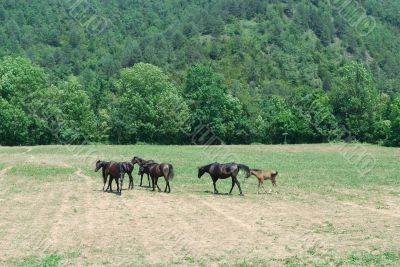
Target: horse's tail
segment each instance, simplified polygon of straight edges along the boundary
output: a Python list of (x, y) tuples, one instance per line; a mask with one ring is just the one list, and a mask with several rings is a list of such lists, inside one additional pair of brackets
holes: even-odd
[(170, 181), (174, 178), (174, 170), (172, 165), (170, 164), (168, 164), (169, 170), (167, 176), (167, 180)]
[(247, 166), (243, 164), (237, 164), (237, 165), (239, 169), (240, 170), (244, 170), (246, 173), (246, 178), (247, 178), (251, 176), (250, 168)]

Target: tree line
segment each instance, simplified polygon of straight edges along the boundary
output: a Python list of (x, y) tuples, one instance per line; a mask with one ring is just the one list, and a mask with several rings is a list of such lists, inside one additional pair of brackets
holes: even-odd
[(147, 63), (138, 63), (122, 70), (112, 78), (113, 90), (97, 96), (103, 105), (95, 108), (88, 93), (75, 77), (52, 84), (49, 74), (41, 67), (22, 57), (5, 57), (0, 60), (0, 145), (70, 144), (101, 143), (122, 144), (147, 143), (170, 144), (191, 144), (193, 132), (200, 126), (206, 126), (225, 144), (241, 144), (260, 143), (269, 144), (292, 143), (314, 143), (343, 140), (375, 143), (392, 146), (400, 146), (400, 95), (380, 93), (377, 89), (370, 72), (361, 63), (351, 62), (338, 69), (333, 78), (331, 91), (314, 88), (304, 87), (294, 90), (286, 97), (273, 94), (237, 94), (237, 84), (231, 84), (210, 65), (199, 64), (191, 67), (186, 71), (184, 80), (180, 86), (172, 79), (173, 75), (166, 73), (158, 67)]

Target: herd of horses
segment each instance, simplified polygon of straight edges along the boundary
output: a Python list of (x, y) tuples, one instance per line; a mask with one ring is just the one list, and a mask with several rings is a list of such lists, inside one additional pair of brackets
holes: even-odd
[[(139, 166), (138, 176), (141, 175), (140, 186), (143, 187), (143, 176), (147, 174), (148, 187), (155, 191), (156, 186), (159, 192), (162, 192), (158, 184), (158, 178), (164, 177), (166, 184), (164, 191), (166, 193), (170, 193), (171, 191), (170, 183), (174, 177), (174, 169), (172, 165), (168, 163), (159, 164), (153, 160), (145, 160), (136, 156), (129, 162), (98, 161), (96, 162), (95, 173), (102, 169), (103, 187), (103, 191), (108, 191), (113, 192), (112, 187), (112, 182), (115, 180), (117, 187), (117, 193), (122, 193), (123, 183), (125, 174), (129, 175), (129, 184), (128, 189), (133, 189), (134, 186), (132, 173), (135, 165)], [(247, 178), (253, 175), (258, 179), (258, 194), (261, 186), (268, 194), (272, 192), (272, 189), (268, 193), (263, 185), (264, 180), (270, 180), (274, 188), (277, 188), (276, 179), (278, 172), (276, 171), (268, 171), (256, 169), (251, 169), (247, 166), (243, 164), (231, 163), (222, 164), (218, 163), (212, 163), (198, 168), (198, 178), (201, 178), (205, 173), (209, 174), (213, 182), (214, 194), (219, 194), (215, 183), (220, 179), (232, 178), (232, 186), (229, 193), (230, 195), (235, 185), (237, 185), (241, 196), (243, 194), (240, 183), (237, 177), (240, 171), (244, 171)]]

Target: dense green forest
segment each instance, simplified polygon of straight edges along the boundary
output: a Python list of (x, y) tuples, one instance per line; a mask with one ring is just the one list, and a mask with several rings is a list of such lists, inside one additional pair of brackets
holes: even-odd
[[(214, 143), (242, 144), (251, 143), (306, 143), (336, 140), (353, 140), (395, 146), (400, 146), (400, 15), (400, 1), (375, 0), (349, 1), (344, 11), (343, 1), (269, 0), (89, 0), (85, 1), (63, 0), (56, 1), (40, 0), (1, 0), (0, 6), (0, 145), (19, 145), (96, 142), (109, 143), (149, 143), (184, 144), (193, 142), (193, 135), (203, 126), (209, 127), (217, 138)], [(348, 11), (353, 5), (375, 22), (367, 33), (354, 25)], [(85, 23), (94, 15), (106, 19), (105, 31), (93, 33)], [(93, 14), (82, 14), (77, 11), (78, 5), (88, 5)]]

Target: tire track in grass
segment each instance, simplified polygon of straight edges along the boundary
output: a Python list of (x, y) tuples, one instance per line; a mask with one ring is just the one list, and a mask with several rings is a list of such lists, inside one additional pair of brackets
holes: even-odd
[[(65, 241), (65, 236), (68, 235), (68, 239), (75, 243), (78, 239), (79, 247), (82, 240), (81, 240), (78, 235), (76, 227), (80, 225), (79, 221), (80, 217), (72, 213), (73, 206), (69, 203), (70, 199), (75, 196), (76, 192), (74, 189), (69, 186), (62, 185), (62, 197), (60, 202), (57, 208), (57, 211), (52, 219), (54, 220), (49, 230), (48, 236), (46, 240), (43, 245), (42, 249), (47, 250), (51, 250), (55, 251), (60, 249), (59, 244), (59, 240), (63, 240), (63, 244)], [(73, 169), (72, 165), (63, 164), (64, 167)], [(77, 175), (77, 172), (74, 172), (74, 175)]]
[(344, 205), (356, 208), (358, 209), (371, 211), (374, 213), (384, 215), (390, 217), (400, 218), (400, 214), (398, 214), (389, 210), (379, 209), (367, 206), (363, 206), (355, 203), (349, 202), (343, 202), (342, 200), (341, 204)]
[(236, 224), (235, 225), (240, 227), (248, 231), (253, 231), (254, 229), (252, 227), (245, 223), (241, 220), (229, 214), (220, 208), (214, 205), (213, 205), (209, 202), (205, 201), (205, 200), (194, 195), (192, 195), (192, 198), (201, 203), (206, 207), (216, 213), (221, 215), (232, 222)]
[(30, 158), (28, 162), (34, 161), (35, 160), (35, 156), (31, 155), (32, 154), (28, 154), (34, 149), (31, 147), (27, 147), (29, 148), (25, 148), (28, 150), (22, 153), (24, 155), (28, 155)]
[(92, 188), (92, 177), (88, 176), (83, 173), (82, 169), (77, 168), (74, 174), (79, 177), (83, 179), (83, 183), (84, 189), (80, 192), (80, 196), (83, 197), (83, 201), (80, 201), (80, 206), (84, 213), (84, 222), (80, 221), (77, 223), (83, 224), (83, 229), (80, 230), (84, 232), (80, 236), (81, 240), (80, 241), (80, 245), (90, 246), (95, 245), (87, 242), (91, 242), (92, 233), (96, 226), (94, 223), (97, 214), (95, 210), (98, 204), (98, 200), (94, 198)]
[[(51, 197), (42, 202), (47, 205), (39, 205), (39, 208), (34, 208), (36, 211), (33, 217), (35, 218), (32, 225), (37, 225), (41, 222), (45, 222), (43, 227), (47, 230), (44, 230), (39, 227), (34, 233), (30, 234), (30, 236), (35, 236), (31, 244), (35, 248), (35, 252), (44, 254), (48, 251), (52, 251), (57, 249), (55, 246), (55, 233), (57, 233), (57, 224), (60, 222), (55, 220), (62, 218), (67, 208), (66, 203), (70, 196), (69, 192), (65, 186), (62, 186), (62, 189), (54, 188), (54, 184), (45, 184), (45, 189), (41, 189), (40, 193), (45, 192), (51, 192), (49, 196)], [(63, 166), (67, 168), (73, 168), (65, 163)], [(49, 206), (51, 207), (50, 212), (46, 212), (49, 210)], [(51, 202), (51, 206), (47, 204)]]
[(40, 253), (44, 253), (51, 250), (54, 250), (54, 232), (55, 224), (57, 223), (56, 219), (59, 218), (64, 211), (64, 204), (67, 198), (66, 193), (66, 188), (64, 187), (60, 190), (56, 190), (59, 188), (54, 188), (54, 184), (46, 184), (45, 189), (40, 192), (47, 192), (51, 191), (50, 198), (43, 202), (46, 204), (51, 203), (51, 211), (48, 216), (44, 217), (43, 212), (45, 215), (47, 208), (48, 210), (49, 205), (45, 205), (40, 207), (39, 212), (36, 212), (35, 215), (36, 221), (44, 221), (46, 230), (45, 231), (38, 229), (39, 234), (37, 238), (33, 242), (33, 246), (37, 243), (36, 247), (36, 251)]
[[(44, 252), (41, 248), (48, 235), (46, 222), (48, 221), (49, 216), (55, 213), (57, 208), (55, 204), (51, 209), (47, 203), (55, 203), (60, 195), (59, 193), (52, 190), (50, 194), (46, 194), (50, 190), (46, 190), (49, 186), (45, 185), (45, 190), (41, 190), (39, 195), (33, 196), (36, 201), (29, 201), (29, 203), (35, 203), (23, 210), (18, 204), (18, 199), (13, 198), (11, 202), (9, 202), (9, 206), (12, 210), (10, 216), (16, 216), (13, 214), (18, 214), (18, 216), (25, 216), (30, 219), (27, 221), (23, 221), (23, 229), (14, 230), (21, 225), (16, 224), (14, 228), (9, 228), (8, 231), (9, 240), (4, 239), (3, 242), (7, 242), (7, 244), (4, 243), (4, 252), (9, 253), (14, 257), (15, 251), (19, 251), (22, 256), (35, 255)], [(15, 166), (10, 166), (0, 172), (0, 177), (4, 176), (8, 170), (12, 169)], [(29, 200), (23, 199), (24, 204)]]
[(0, 178), (2, 178), (9, 170), (13, 168), (13, 166), (9, 166), (5, 168), (0, 171)]

